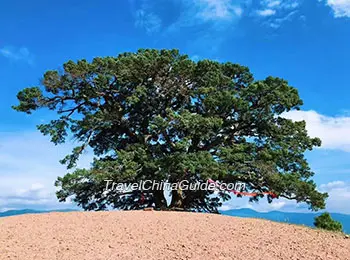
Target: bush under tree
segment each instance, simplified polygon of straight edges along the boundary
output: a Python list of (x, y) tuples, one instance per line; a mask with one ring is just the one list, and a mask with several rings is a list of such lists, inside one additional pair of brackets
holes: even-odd
[(342, 232), (342, 230), (343, 228), (341, 223), (332, 219), (331, 215), (327, 212), (326, 212), (317, 217), (315, 217), (314, 225), (318, 228), (327, 230), (332, 231), (337, 231)]

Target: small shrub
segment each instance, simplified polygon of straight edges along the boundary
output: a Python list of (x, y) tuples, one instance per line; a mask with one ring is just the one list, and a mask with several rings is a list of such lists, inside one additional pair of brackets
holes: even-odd
[(323, 213), (323, 214), (317, 217), (315, 217), (314, 225), (318, 228), (333, 231), (338, 231), (342, 232), (342, 225), (340, 222), (333, 220), (330, 214), (328, 213)]

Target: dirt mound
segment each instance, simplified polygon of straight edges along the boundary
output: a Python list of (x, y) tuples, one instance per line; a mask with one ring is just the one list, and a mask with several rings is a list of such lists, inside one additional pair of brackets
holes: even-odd
[(147, 259), (221, 259), (252, 260), (262, 259), (266, 260), (279, 259), (350, 259), (350, 239), (346, 239), (343, 235), (311, 229), (306, 227), (277, 223), (265, 220), (237, 218), (217, 215), (175, 212), (132, 211), (130, 212), (91, 212), (55, 213), (32, 215), (26, 215), (4, 218), (0, 218), (0, 259), (41, 260), (66, 260)]

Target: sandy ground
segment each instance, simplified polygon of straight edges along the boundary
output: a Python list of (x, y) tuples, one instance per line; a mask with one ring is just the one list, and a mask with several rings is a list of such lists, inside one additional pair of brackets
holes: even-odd
[(4, 218), (0, 218), (0, 259), (41, 260), (63, 260), (150, 259), (229, 259), (242, 260), (327, 259), (350, 259), (350, 239), (345, 238), (344, 235), (311, 229), (306, 227), (277, 223), (265, 220), (237, 218), (225, 216), (194, 213), (142, 211), (132, 211), (130, 212), (91, 212), (57, 213), (25, 215)]

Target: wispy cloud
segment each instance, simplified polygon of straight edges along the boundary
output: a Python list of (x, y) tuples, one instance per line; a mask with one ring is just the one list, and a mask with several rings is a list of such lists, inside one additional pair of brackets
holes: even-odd
[(157, 36), (156, 41), (160, 41), (173, 45), (186, 34), (185, 49), (189, 52), (197, 53), (201, 51), (205, 52), (209, 57), (217, 52), (226, 38), (233, 36), (229, 32), (236, 30), (236, 25), (245, 14), (247, 4), (248, 0), (129, 0), (132, 14), (133, 14), (136, 28), (143, 28), (148, 35)]
[(247, 1), (240, 0), (238, 1), (226, 0), (177, 0), (179, 1), (169, 0), (165, 1), (170, 11), (172, 6), (180, 7), (177, 14), (173, 16), (178, 18), (167, 24), (163, 21), (169, 18), (161, 10), (160, 6), (164, 5), (164, 1), (154, 0), (155, 1), (147, 0), (129, 0), (132, 12), (135, 18), (135, 26), (144, 28), (149, 33), (159, 32), (163, 30), (163, 32), (180, 28), (197, 26), (206, 23), (212, 25), (216, 25), (220, 26), (223, 24), (229, 24), (242, 17), (244, 12), (243, 3)]
[(333, 149), (345, 151), (350, 153), (350, 117), (346, 116), (337, 116), (331, 117), (320, 114), (315, 111), (309, 110), (311, 111), (292, 111), (282, 115), (287, 118), (291, 119), (295, 121), (300, 121), (304, 120), (306, 123), (306, 127), (310, 136), (315, 137), (319, 137), (322, 141), (322, 149)]
[(203, 21), (213, 20), (211, 21), (226, 20), (231, 20), (237, 17), (239, 17), (243, 14), (243, 10), (240, 5), (240, 3), (237, 4), (230, 0), (200, 0), (196, 1), (192, 0), (189, 0), (190, 3), (197, 6), (197, 13), (196, 17), (205, 20)]
[(284, 16), (276, 18), (272, 20), (268, 23), (270, 27), (275, 28), (280, 28), (282, 24), (288, 21), (291, 21), (294, 16), (296, 15), (297, 11), (292, 11), (290, 12)]
[(128, 0), (129, 2), (131, 12), (134, 18), (134, 23), (136, 28), (140, 28), (144, 30), (147, 34), (151, 35), (160, 31), (162, 26), (162, 20), (159, 14), (155, 13), (154, 2), (152, 2), (148, 0)]
[(162, 25), (162, 21), (159, 16), (153, 13), (148, 11), (145, 9), (140, 9), (136, 11), (135, 16), (135, 25), (136, 27), (143, 28), (148, 34), (152, 34), (157, 32), (160, 31), (161, 25)]
[(276, 10), (270, 9), (266, 9), (262, 10), (257, 10), (257, 14), (260, 16), (266, 17), (267, 16), (271, 16), (276, 14)]
[[(350, 17), (350, 0), (325, 0), (324, 2), (333, 10), (335, 18), (336, 17)], [(322, 1), (324, 0), (320, 0), (318, 1)]]
[(269, 8), (275, 8), (280, 6), (282, 2), (282, 0), (266, 0), (261, 2), (263, 2), (263, 4), (264, 4)]
[(29, 64), (33, 64), (34, 58), (33, 54), (25, 47), (18, 48), (11, 46), (6, 46), (1, 48), (0, 49), (0, 55), (12, 61), (20, 61), (25, 62)]
[(300, 4), (300, 0), (261, 0), (258, 5), (259, 7), (253, 13), (261, 19), (265, 19), (263, 24), (275, 29), (280, 28), (282, 24), (286, 22), (291, 20), (297, 12)]
[(272, 9), (276, 11), (287, 10), (289, 10), (297, 8), (300, 4), (300, 0), (260, 0), (260, 6), (267, 9)]
[(163, 33), (166, 37), (185, 33), (191, 37), (187, 42), (187, 50), (206, 53), (207, 57), (216, 54), (227, 37), (230, 37), (231, 33), (237, 29), (237, 25), (244, 15), (245, 9), (244, 3), (247, 1), (217, 0), (181, 0), (182, 4), (182, 10), (176, 21), (169, 25)]

